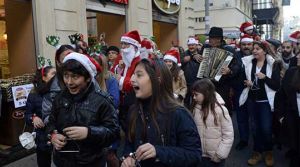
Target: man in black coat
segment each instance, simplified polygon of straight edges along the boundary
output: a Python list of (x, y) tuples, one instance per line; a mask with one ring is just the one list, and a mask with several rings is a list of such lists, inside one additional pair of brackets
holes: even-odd
[(192, 98), (190, 90), (190, 88), (192, 85), (197, 79), (197, 74), (200, 63), (201, 62), (203, 58), (198, 49), (198, 40), (197, 40), (194, 38), (189, 38), (187, 42), (188, 48), (188, 49), (185, 53), (184, 59), (182, 65), (182, 69), (183, 69), (187, 85), (188, 90), (186, 96), (184, 100), (184, 103), (187, 108), (189, 108), (191, 104)]
[(203, 53), (204, 48), (218, 48), (223, 49), (232, 53), (233, 54), (233, 58), (231, 62), (228, 67), (225, 67), (221, 68), (222, 78), (218, 81), (214, 81), (213, 79), (213, 82), (216, 88), (216, 90), (221, 96), (224, 99), (226, 107), (227, 107), (230, 113), (231, 109), (231, 103), (229, 95), (231, 84), (232, 81), (237, 78), (239, 73), (241, 69), (241, 65), (238, 61), (236, 57), (234, 48), (228, 45), (227, 46), (225, 42), (223, 39), (223, 29), (219, 27), (213, 27), (210, 29), (209, 36), (209, 44), (203, 46), (201, 51), (200, 52), (201, 56)]
[(96, 75), (97, 71), (101, 71), (101, 67), (97, 63), (86, 56), (78, 53), (72, 53), (65, 57), (61, 70), (65, 88), (55, 99), (53, 103), (53, 111), (50, 116), (47, 131), (51, 135), (50, 139), (55, 149), (54, 152), (53, 160), (56, 166), (76, 166), (105, 167), (105, 162), (104, 149), (112, 144), (117, 138), (119, 134), (119, 128), (117, 114), (108, 95), (99, 90), (94, 79)]
[[(237, 121), (239, 133), (239, 143), (234, 147), (238, 150), (240, 150), (244, 148), (248, 145), (249, 133), (249, 111), (242, 107), (244, 106), (239, 106), (239, 99), (242, 92), (244, 88), (244, 82), (243, 77), (244, 71), (242, 67), (241, 69), (236, 80), (232, 81), (231, 85), (234, 91), (233, 105), (234, 109), (236, 112)], [(238, 63), (242, 66), (242, 58), (246, 56), (248, 56), (252, 54), (253, 46), (253, 38), (246, 34), (240, 38), (240, 51), (237, 52), (236, 55)]]

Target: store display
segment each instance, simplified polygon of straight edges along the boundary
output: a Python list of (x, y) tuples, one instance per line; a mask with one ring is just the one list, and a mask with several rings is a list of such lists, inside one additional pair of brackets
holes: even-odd
[(13, 98), (12, 93), (12, 87), (15, 86), (24, 85), (32, 83), (32, 81), (34, 74), (23, 74), (25, 75), (14, 77), (15, 78), (4, 79), (0, 79), (0, 87), (2, 91), (2, 98), (6, 101), (12, 101)]

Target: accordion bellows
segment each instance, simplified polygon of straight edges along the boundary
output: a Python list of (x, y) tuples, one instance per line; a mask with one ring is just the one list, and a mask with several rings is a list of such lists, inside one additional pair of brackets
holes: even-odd
[(233, 54), (230, 52), (223, 49), (217, 48), (205, 48), (203, 52), (203, 59), (201, 63), (200, 64), (197, 75), (197, 78), (208, 78), (215, 81), (219, 81), (222, 76), (221, 72), (221, 68), (226, 67), (229, 65), (233, 58)]

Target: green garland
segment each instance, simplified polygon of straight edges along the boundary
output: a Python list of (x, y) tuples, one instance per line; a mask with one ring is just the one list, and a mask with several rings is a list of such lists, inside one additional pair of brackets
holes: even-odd
[(39, 69), (43, 67), (50, 66), (52, 66), (51, 60), (50, 59), (46, 59), (45, 57), (38, 55), (37, 59), (38, 61), (38, 67)]
[(60, 37), (52, 35), (51, 36), (47, 36), (46, 39), (47, 43), (51, 45), (52, 46), (56, 47), (59, 43), (60, 39)]

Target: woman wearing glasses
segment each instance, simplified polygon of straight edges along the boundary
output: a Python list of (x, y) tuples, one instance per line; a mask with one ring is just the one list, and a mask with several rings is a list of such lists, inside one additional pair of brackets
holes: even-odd
[(247, 109), (252, 116), (253, 117), (251, 125), (253, 130), (254, 142), (254, 151), (251, 157), (248, 161), (248, 165), (255, 165), (259, 163), (262, 159), (262, 153), (265, 153), (265, 162), (267, 166), (273, 166), (272, 143), (272, 113), (274, 106), (274, 98), (276, 91), (280, 86), (280, 69), (276, 68), (272, 68), (275, 61), (273, 57), (267, 53), (267, 44), (264, 42), (254, 42), (254, 47), (252, 55), (242, 58), (242, 60), (245, 70), (244, 83), (245, 87), (240, 97), (239, 101), (240, 105), (246, 105)]

